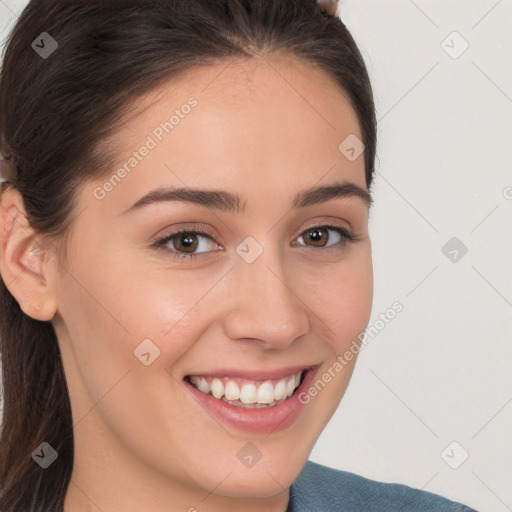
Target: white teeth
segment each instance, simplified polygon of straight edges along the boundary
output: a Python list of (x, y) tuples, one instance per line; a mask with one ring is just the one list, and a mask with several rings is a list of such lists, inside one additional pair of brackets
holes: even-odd
[(240, 401), (245, 404), (253, 404), (257, 402), (257, 387), (253, 384), (243, 384), (240, 394)]
[(271, 404), (274, 400), (274, 387), (271, 382), (265, 382), (260, 385), (257, 391), (257, 402), (264, 404)]
[(271, 381), (266, 381), (257, 386), (254, 382), (247, 382), (241, 385), (230, 378), (225, 384), (221, 378), (213, 378), (209, 384), (205, 377), (199, 376), (191, 376), (190, 381), (198, 390), (205, 394), (212, 394), (215, 398), (223, 400), (242, 407), (261, 407), (272, 406), (281, 401), (290, 397), (299, 385), (302, 373), (301, 370), (293, 376), (281, 379), (274, 385)]
[(215, 377), (212, 381), (211, 386), (211, 390), (212, 394), (214, 397), (219, 399), (223, 397), (224, 393), (224, 386), (221, 380)]
[(296, 385), (296, 381), (295, 377), (287, 381), (286, 389), (287, 393), (287, 397), (291, 396), (292, 395)]
[(209, 385), (206, 379), (199, 379), (198, 385), (197, 388), (198, 389), (204, 393), (208, 394), (210, 391), (210, 383)]
[(281, 400), (287, 396), (287, 389), (286, 382), (283, 378), (276, 384), (274, 392), (274, 399), (277, 401)]
[(238, 400), (240, 397), (240, 391), (239, 387), (237, 383), (231, 380), (226, 383), (224, 394), (227, 400)]

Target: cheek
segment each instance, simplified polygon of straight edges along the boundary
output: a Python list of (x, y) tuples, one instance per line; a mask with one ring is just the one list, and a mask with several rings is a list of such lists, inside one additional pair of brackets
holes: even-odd
[[(371, 252), (368, 245), (368, 250), (358, 252), (357, 256), (343, 264), (331, 267), (322, 275), (313, 276), (310, 282), (307, 303), (319, 318), (324, 337), (336, 355), (343, 353), (351, 344), (367, 327), (371, 314), (373, 298), (373, 274)], [(311, 284), (315, 281), (316, 285)]]
[(345, 285), (339, 293), (339, 299), (338, 306), (335, 311), (332, 311), (334, 330), (340, 334), (336, 341), (335, 351), (338, 355), (346, 350), (351, 344), (353, 340), (357, 340), (359, 335), (364, 331), (368, 324), (371, 313), (373, 297), (373, 280), (371, 275), (366, 274), (358, 279), (358, 276), (354, 276), (352, 280), (345, 282)]
[(329, 346), (330, 355), (319, 370), (316, 380), (302, 398), (323, 413), (315, 419), (316, 425), (311, 431), (316, 430), (318, 436), (336, 410), (349, 384), (359, 354), (360, 336), (365, 330), (370, 319), (373, 297), (373, 276), (371, 252), (368, 250), (355, 259), (353, 263), (338, 267), (336, 272), (330, 272), (330, 279), (323, 279), (324, 286), (315, 294), (310, 295), (309, 303), (315, 305), (313, 309), (321, 321), (318, 325), (322, 332), (323, 338)]
[[(190, 286), (190, 282), (171, 279), (170, 273), (165, 277), (146, 270), (143, 266), (124, 260), (113, 261), (103, 258), (101, 266), (91, 260), (75, 263), (71, 274), (64, 273), (58, 309), (68, 333), (61, 337), (71, 346), (79, 368), (93, 398), (98, 400), (113, 383), (129, 370), (141, 375), (154, 374), (156, 370), (168, 367), (187, 350), (190, 337), (186, 332), (191, 309), (204, 293), (203, 286)], [(150, 352), (151, 365), (145, 365), (143, 361), (149, 358), (141, 354)]]
[[(84, 382), (94, 402), (99, 401), (128, 370), (130, 375), (118, 389), (125, 388), (130, 380), (136, 376), (139, 392), (169, 387), (169, 380), (176, 385), (169, 374), (183, 355), (187, 353), (211, 321), (214, 313), (209, 293), (216, 288), (220, 276), (214, 272), (204, 273), (179, 269), (176, 264), (168, 268), (160, 261), (156, 262), (150, 258), (130, 257), (117, 251), (112, 246), (97, 243), (103, 250), (97, 252), (93, 249), (83, 256), (77, 250), (73, 263), (63, 275), (60, 287), (59, 310), (67, 330), (60, 338), (71, 348), (70, 358), (76, 359), (76, 371), (70, 379)], [(68, 368), (74, 368), (74, 364), (69, 363)]]

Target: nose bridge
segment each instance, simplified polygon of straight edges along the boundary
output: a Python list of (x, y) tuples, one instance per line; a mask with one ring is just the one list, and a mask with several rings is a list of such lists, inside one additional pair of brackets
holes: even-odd
[(225, 326), (228, 335), (233, 339), (249, 338), (258, 340), (268, 346), (283, 347), (291, 343), (309, 330), (308, 310), (297, 293), (297, 280), (291, 277), (290, 269), (283, 268), (286, 264), (279, 250), (270, 246), (269, 238), (264, 246), (251, 237), (247, 237), (237, 248), (234, 268), (231, 307)]

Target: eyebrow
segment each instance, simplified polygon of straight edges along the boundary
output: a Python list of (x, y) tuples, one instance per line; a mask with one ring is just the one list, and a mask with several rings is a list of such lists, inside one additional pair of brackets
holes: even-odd
[[(193, 203), (208, 208), (228, 212), (243, 213), (245, 205), (240, 208), (240, 197), (236, 194), (225, 191), (202, 189), (162, 187), (150, 191), (129, 208), (122, 213), (122, 215), (152, 204), (172, 201)], [(362, 199), (368, 208), (373, 204), (373, 199), (367, 190), (351, 182), (342, 182), (324, 186), (320, 186), (300, 191), (294, 198), (292, 204), (293, 208), (298, 209), (325, 202), (332, 199), (354, 197)]]

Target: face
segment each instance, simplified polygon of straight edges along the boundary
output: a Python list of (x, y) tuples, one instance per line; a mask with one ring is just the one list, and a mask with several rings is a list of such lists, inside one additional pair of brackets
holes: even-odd
[[(348, 384), (356, 358), (336, 364), (369, 322), (372, 299), (372, 269), (363, 154), (350, 160), (337, 148), (348, 136), (362, 138), (355, 112), (328, 74), (293, 58), (264, 58), (196, 69), (147, 96), (109, 143), (120, 151), (117, 164), (107, 176), (87, 183), (80, 189), (76, 208), (79, 213), (68, 241), (66, 261), (54, 273), (58, 315), (54, 321), (65, 366), (73, 413), (75, 440), (74, 480), (96, 504), (118, 503), (126, 493), (111, 482), (129, 482), (134, 492), (151, 486), (154, 503), (167, 492), (191, 508), (207, 495), (203, 510), (213, 510), (219, 501), (282, 499), (301, 469), (319, 435), (334, 412)], [(311, 188), (341, 185), (336, 194), (316, 193), (305, 196)], [(100, 495), (108, 479), (110, 497)]]

